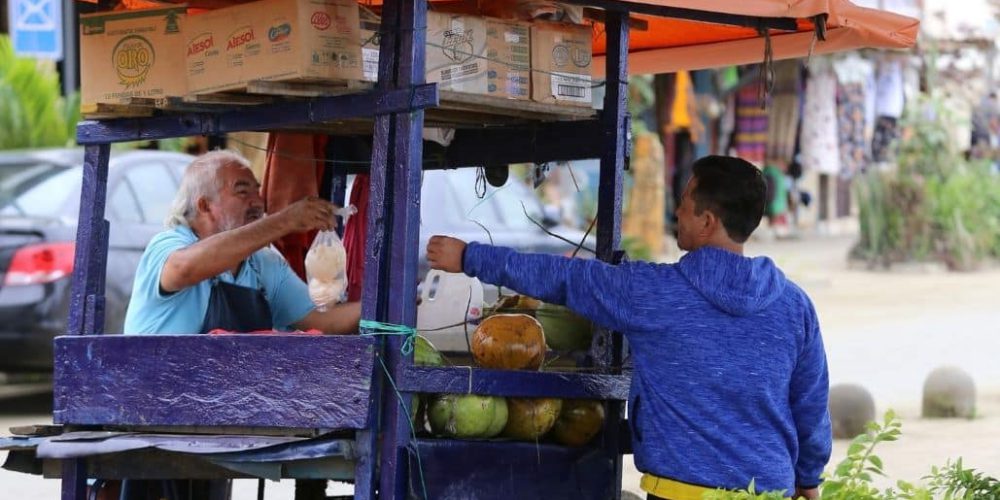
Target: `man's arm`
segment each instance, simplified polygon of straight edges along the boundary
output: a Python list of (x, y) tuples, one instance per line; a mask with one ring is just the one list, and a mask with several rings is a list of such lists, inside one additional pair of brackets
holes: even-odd
[(319, 330), (328, 334), (351, 334), (357, 332), (361, 314), (361, 302), (351, 302), (336, 305), (328, 308), (322, 312), (314, 308), (308, 315), (293, 326), (301, 330)]
[(799, 455), (795, 467), (797, 491), (808, 497), (821, 482), (821, 475), (831, 455), (832, 445), (832, 432), (828, 409), (829, 385), (826, 358), (817, 318), (810, 303), (806, 321), (806, 337), (791, 379), (789, 396), (792, 414), (796, 426), (799, 445)]
[(573, 259), (559, 256), (538, 254), (520, 254), (511, 249), (473, 243), (467, 244), (454, 238), (434, 236), (428, 244), (428, 259), (432, 268), (452, 272), (461, 272), (491, 284), (502, 286), (549, 303), (564, 305), (602, 326), (619, 331), (627, 331), (632, 318), (628, 311), (631, 300), (631, 266), (626, 264), (615, 266), (596, 260)]
[(189, 246), (172, 252), (163, 267), (160, 277), (160, 290), (169, 293), (176, 292), (234, 268), (253, 253), (290, 233), (314, 230), (328, 230), (333, 228), (334, 221), (333, 212), (335, 207), (327, 201), (311, 197), (295, 203), (274, 215), (265, 217), (236, 229), (222, 232), (200, 240)]

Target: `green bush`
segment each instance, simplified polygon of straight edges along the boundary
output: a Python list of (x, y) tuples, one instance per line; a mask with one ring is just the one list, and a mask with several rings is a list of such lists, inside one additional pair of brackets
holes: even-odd
[(952, 121), (947, 107), (938, 99), (924, 96), (911, 106), (903, 120), (904, 138), (900, 143), (897, 169), (887, 172), (872, 171), (856, 177), (854, 189), (858, 201), (861, 234), (859, 243), (852, 251), (852, 257), (863, 259), (874, 265), (886, 266), (898, 262), (935, 260), (946, 263), (951, 269), (964, 270), (973, 269), (986, 259), (1000, 258), (1000, 178), (991, 172), (988, 165), (967, 162), (958, 152), (950, 139)]
[(17, 56), (8, 37), (0, 34), (0, 129), (4, 132), (0, 137), (0, 150), (30, 148), (71, 146), (74, 141), (76, 124), (79, 120), (79, 96), (75, 94), (66, 100), (62, 98), (58, 74), (52, 69), (44, 67), (36, 60)]

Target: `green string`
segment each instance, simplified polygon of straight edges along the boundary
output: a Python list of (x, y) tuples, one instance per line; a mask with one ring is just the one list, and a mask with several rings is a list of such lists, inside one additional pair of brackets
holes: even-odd
[[(407, 356), (413, 352), (415, 338), (417, 334), (416, 328), (406, 326), (362, 319), (359, 323), (360, 335), (369, 337), (382, 336), (402, 336), (406, 337), (400, 349), (401, 354)], [(400, 405), (401, 411), (405, 415), (410, 428), (416, 454), (417, 468), (419, 473), (424, 499), (428, 498), (424, 475), (416, 431), (410, 409), (404, 402), (403, 394), (399, 390), (392, 376), (381, 355), (376, 352), (376, 357)], [(415, 393), (412, 397), (418, 397)]]
[(364, 337), (387, 336), (404, 336), (405, 338), (400, 348), (400, 352), (405, 356), (409, 355), (413, 352), (415, 339), (417, 332), (415, 328), (407, 326), (368, 320), (361, 320), (359, 324), (360, 330), (360, 335)]

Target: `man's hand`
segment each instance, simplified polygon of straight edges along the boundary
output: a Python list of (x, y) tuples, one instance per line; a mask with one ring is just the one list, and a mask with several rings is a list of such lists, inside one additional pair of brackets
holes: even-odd
[(329, 231), (335, 227), (335, 211), (339, 208), (328, 201), (312, 196), (300, 200), (286, 207), (273, 216), (281, 220), (283, 226), (288, 233), (296, 233), (314, 230)]
[(465, 242), (454, 238), (443, 236), (433, 236), (430, 240), (427, 247), (427, 256), (430, 268), (453, 273), (459, 273), (463, 272), (463, 257), (466, 246)]
[(812, 488), (806, 489), (800, 488), (796, 488), (795, 497), (796, 499), (800, 498), (804, 498), (808, 500), (813, 500), (819, 498), (819, 492), (818, 488)]

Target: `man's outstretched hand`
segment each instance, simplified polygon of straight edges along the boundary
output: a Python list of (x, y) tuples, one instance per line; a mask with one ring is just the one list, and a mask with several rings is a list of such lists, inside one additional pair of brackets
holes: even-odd
[(446, 272), (457, 273), (463, 272), (463, 257), (466, 246), (465, 242), (454, 238), (443, 236), (433, 236), (430, 240), (427, 247), (427, 256), (430, 267), (433, 269), (441, 270)]

